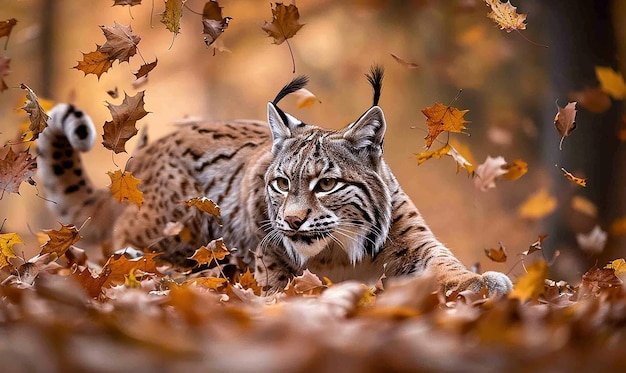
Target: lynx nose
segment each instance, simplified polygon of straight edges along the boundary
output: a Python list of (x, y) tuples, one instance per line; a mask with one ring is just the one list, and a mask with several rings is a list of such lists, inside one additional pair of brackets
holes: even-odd
[(301, 218), (297, 216), (285, 216), (284, 219), (290, 227), (294, 230), (298, 230), (304, 222), (305, 219)]

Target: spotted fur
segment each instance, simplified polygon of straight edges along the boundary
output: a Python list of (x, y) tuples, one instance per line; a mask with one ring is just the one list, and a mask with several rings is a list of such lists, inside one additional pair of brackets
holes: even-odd
[[(503, 273), (491, 272), (480, 275), (467, 270), (451, 252), (436, 239), (413, 203), (404, 192), (382, 157), (385, 119), (376, 96), (373, 106), (356, 121), (340, 131), (329, 130), (304, 123), (279, 109), (278, 98), (268, 104), (268, 122), (238, 120), (210, 123), (185, 123), (173, 133), (139, 149), (128, 164), (128, 170), (143, 181), (140, 187), (145, 199), (142, 207), (114, 202), (106, 190), (96, 190), (84, 173), (77, 152), (88, 150), (94, 142), (95, 130), (88, 116), (70, 105), (60, 103), (50, 113), (50, 126), (39, 138), (39, 170), (48, 198), (57, 203), (52, 205), (63, 222), (80, 223), (90, 216), (97, 222), (84, 229), (95, 231), (87, 238), (95, 242), (110, 239), (114, 249), (130, 246), (137, 248), (163, 252), (166, 259), (181, 265), (199, 246), (222, 236), (228, 247), (235, 248), (243, 262), (254, 268), (257, 281), (267, 288), (280, 289), (293, 277), (306, 269), (335, 281), (350, 279), (374, 282), (384, 273), (389, 277), (431, 272), (436, 276), (444, 290), (479, 289), (485, 284), (492, 293), (505, 293), (511, 290), (511, 282)], [(198, 196), (208, 196), (223, 208), (220, 221), (194, 209), (190, 209), (180, 202)], [(169, 222), (181, 222), (190, 233), (190, 240), (167, 236), (162, 232)]]

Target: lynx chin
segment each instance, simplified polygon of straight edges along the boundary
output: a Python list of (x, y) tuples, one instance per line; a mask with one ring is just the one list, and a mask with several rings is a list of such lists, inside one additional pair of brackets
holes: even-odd
[[(307, 77), (298, 77), (282, 88), (274, 100), (267, 104), (267, 121), (235, 120), (206, 123), (193, 122), (180, 125), (174, 133), (138, 149), (126, 168), (142, 181), (139, 189), (145, 194), (142, 207), (113, 201), (108, 189), (96, 189), (84, 172), (79, 153), (91, 149), (96, 138), (95, 126), (87, 114), (70, 104), (59, 104), (50, 111), (49, 126), (38, 139), (38, 170), (47, 198), (56, 203), (50, 205), (62, 222), (80, 225), (89, 217), (94, 221), (81, 231), (83, 242), (109, 242), (114, 250), (130, 246), (141, 250), (162, 252), (163, 258), (177, 265), (185, 265), (195, 250), (213, 239), (222, 237), (229, 248), (236, 248), (240, 262), (254, 270), (257, 281), (267, 289), (281, 290), (294, 275), (299, 275), (306, 268), (335, 282), (350, 279), (373, 282), (381, 276), (409, 276), (427, 272), (434, 275), (444, 291), (473, 290), (486, 286), (490, 293), (506, 294), (513, 287), (508, 277), (500, 272), (472, 273), (434, 236), (410, 198), (405, 194), (383, 158), (383, 143), (386, 125), (383, 110), (378, 106), (384, 70), (376, 65), (367, 75), (374, 92), (373, 105), (352, 123), (340, 130), (330, 130), (302, 122), (278, 107), (280, 99), (307, 85)], [(187, 207), (180, 202), (204, 195), (219, 204), (222, 210), (221, 221), (205, 213)], [(164, 227), (173, 222), (183, 224), (191, 239), (164, 235)]]

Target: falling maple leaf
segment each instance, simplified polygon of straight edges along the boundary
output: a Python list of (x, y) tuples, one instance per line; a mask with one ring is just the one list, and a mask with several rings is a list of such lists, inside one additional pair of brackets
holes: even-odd
[(575, 176), (563, 168), (561, 168), (561, 170), (563, 174), (567, 179), (576, 184), (582, 187), (586, 187), (586, 182), (587, 184), (586, 178), (580, 178)]
[(492, 188), (496, 187), (495, 183), (497, 179), (508, 172), (504, 167), (508, 164), (502, 156), (495, 157), (487, 156), (486, 160), (475, 169), (474, 176), (475, 187), (484, 192)]
[(191, 199), (183, 202), (186, 206), (191, 207), (195, 207), (201, 211), (208, 213), (215, 216), (220, 216), (221, 210), (219, 206), (214, 202), (210, 199), (206, 197), (195, 197)]
[(508, 171), (502, 176), (506, 179), (513, 180), (517, 180), (522, 176), (527, 173), (528, 169), (527, 163), (518, 159), (511, 162), (502, 167)]
[(514, 288), (509, 297), (519, 299), (523, 302), (530, 300), (537, 301), (538, 297), (543, 294), (545, 289), (544, 286), (545, 280), (548, 274), (548, 266), (544, 260), (539, 260), (527, 267), (527, 273), (520, 278), (514, 286)]
[(415, 63), (409, 62), (403, 59), (392, 53), (389, 54), (394, 58), (395, 62), (396, 61), (401, 65), (409, 69), (415, 69), (419, 68), (419, 65)]
[(615, 269), (611, 267), (606, 268), (593, 268), (586, 272), (582, 277), (582, 282), (580, 287), (582, 292), (594, 293), (596, 294), (605, 289), (618, 287), (620, 289), (623, 283), (616, 275)]
[(615, 99), (620, 100), (624, 99), (626, 96), (626, 83), (623, 76), (621, 72), (617, 72), (610, 67), (596, 66), (595, 68), (596, 76), (600, 84), (601, 89)]
[(484, 250), (487, 257), (493, 261), (496, 262), (501, 263), (506, 262), (507, 258), (507, 255), (506, 250), (502, 242), (499, 242), (499, 247), (496, 249), (492, 248), (486, 249)]
[(106, 287), (110, 285), (123, 284), (125, 281), (127, 274), (136, 270), (140, 270), (146, 273), (159, 273), (157, 266), (158, 262), (153, 259), (160, 255), (159, 253), (147, 253), (140, 257), (130, 259), (125, 256), (126, 255), (118, 254), (109, 257), (102, 269), (100, 276), (107, 271), (110, 271), (110, 273), (101, 287)]
[(166, 0), (165, 9), (161, 16), (161, 22), (165, 25), (168, 30), (174, 34), (173, 37), (175, 38), (180, 31), (180, 22), (182, 15), (184, 0)]
[(307, 296), (318, 295), (322, 293), (328, 286), (323, 283), (318, 276), (314, 274), (307, 269), (305, 269), (302, 275), (294, 277), (289, 283), (284, 291), (285, 294), (290, 295), (303, 295)]
[(26, 90), (26, 100), (22, 109), (28, 113), (30, 122), (29, 130), (32, 134), (32, 140), (36, 140), (41, 132), (47, 127), (47, 121), (49, 118), (46, 112), (40, 104), (38, 100), (37, 96), (32, 89), (22, 83), (19, 88)]
[(609, 268), (614, 270), (615, 275), (619, 277), (620, 276), (625, 273), (626, 273), (626, 261), (622, 258), (614, 260), (610, 263), (608, 264), (603, 268)]
[(51, 253), (55, 253), (57, 257), (61, 257), (72, 245), (82, 238), (74, 225), (67, 225), (61, 224), (61, 228), (58, 230), (51, 229), (44, 232), (51, 238), (42, 247), (40, 255)]
[(202, 14), (202, 18), (204, 41), (207, 46), (212, 45), (217, 39), (227, 28), (232, 17), (222, 17), (222, 8), (216, 0), (210, 0), (205, 3)]
[(261, 27), (268, 35), (274, 39), (273, 43), (279, 45), (295, 35), (303, 25), (298, 22), (299, 18), (299, 11), (295, 4), (285, 5), (277, 2), (271, 5), (273, 18), (271, 23), (265, 22)]
[(417, 154), (415, 156), (419, 165), (434, 157), (438, 159), (447, 154), (451, 147), (447, 142), (442, 148), (428, 151)]
[(96, 50), (92, 52), (87, 53), (83, 53), (83, 61), (77, 61), (77, 65), (72, 68), (85, 72), (84, 75), (92, 74), (96, 75), (98, 80), (102, 74), (108, 71), (112, 67), (113, 61), (109, 56), (109, 55), (100, 51), (100, 46), (96, 44)]
[(107, 172), (111, 180), (110, 188), (113, 198), (121, 202), (133, 203), (140, 207), (143, 203), (144, 198), (143, 196), (143, 192), (139, 191), (138, 186), (141, 180), (134, 177), (131, 172), (127, 171), (123, 172), (119, 169), (114, 172)]
[(104, 126), (103, 145), (108, 149), (112, 150), (116, 153), (125, 152), (125, 145), (128, 140), (137, 134), (138, 130), (135, 126), (136, 122), (149, 113), (144, 108), (144, 91), (140, 91), (134, 96), (128, 96), (125, 92), (125, 97), (121, 105), (113, 105), (107, 102), (106, 103), (112, 116), (113, 121), (107, 121)]
[(462, 117), (470, 110), (462, 110), (449, 106), (444, 105), (440, 103), (436, 103), (435, 105), (423, 109), (422, 112), (427, 118), (427, 125), (429, 129), (429, 134), (425, 137), (426, 143), (426, 149), (430, 148), (432, 144), (439, 134), (445, 131), (451, 132), (460, 133), (465, 129), (464, 123), (470, 123)]
[(4, 48), (6, 51), (7, 47), (9, 38), (13, 28), (17, 23), (17, 20), (14, 18), (9, 19), (4, 21), (0, 21), (0, 38), (5, 37), (6, 35), (7, 38), (5, 42)]
[(208, 244), (197, 249), (194, 253), (189, 259), (195, 260), (199, 265), (206, 264), (210, 264), (213, 260), (217, 261), (222, 260), (228, 255), (230, 255), (230, 251), (229, 251), (224, 243), (222, 238), (218, 238), (220, 239), (213, 240)]
[(1, 92), (5, 90), (9, 88), (4, 80), (4, 77), (8, 75), (10, 73), (9, 66), (11, 59), (6, 57), (0, 57), (0, 92)]
[(120, 62), (129, 62), (129, 58), (137, 53), (137, 45), (141, 40), (140, 36), (133, 33), (130, 25), (126, 26), (114, 21), (114, 26), (100, 26), (107, 40), (105, 44), (98, 48), (98, 51), (107, 55), (111, 61), (117, 60)]
[(525, 14), (518, 14), (516, 11), (517, 8), (512, 5), (509, 0), (506, 2), (502, 2), (499, 0), (484, 0), (491, 9), (491, 12), (487, 16), (498, 24), (502, 30), (506, 30), (508, 32), (515, 30), (523, 30), (527, 27), (525, 23), (527, 15)]
[(528, 250), (527, 250), (523, 252), (519, 254), (524, 257), (529, 255), (535, 252), (544, 250), (543, 249), (543, 242), (548, 236), (547, 234), (543, 234), (538, 236), (537, 240), (530, 245)]
[(10, 146), (9, 149), (4, 159), (0, 159), (0, 188), (2, 192), (0, 195), (0, 200), (3, 196), (5, 191), (19, 194), (19, 188), (22, 182), (27, 181), (34, 185), (33, 177), (37, 166), (36, 161), (27, 151), (15, 153)]
[(576, 102), (570, 102), (563, 108), (558, 108), (558, 112), (555, 116), (554, 120), (554, 124), (560, 135), (562, 136), (559, 145), (559, 149), (562, 150), (562, 145), (564, 138), (568, 136), (576, 129), (576, 125), (575, 118), (577, 110), (576, 109)]
[(585, 252), (589, 254), (598, 254), (602, 252), (606, 244), (608, 236), (607, 232), (603, 231), (597, 224), (588, 234), (576, 233), (576, 240), (581, 249)]
[(260, 296), (261, 294), (261, 288), (258, 284), (252, 273), (251, 274), (250, 269), (247, 269), (247, 270), (244, 274), (240, 276), (239, 281), (239, 283), (243, 289), (251, 289), (255, 295)]
[(147, 76), (149, 72), (151, 72), (156, 66), (158, 62), (158, 59), (155, 59), (155, 61), (150, 63), (148, 63), (141, 65), (139, 70), (135, 73), (134, 74), (137, 80), (138, 79)]
[(16, 244), (23, 244), (23, 242), (19, 236), (15, 233), (5, 233), (0, 235), (0, 269), (10, 265), (10, 258), (17, 258), (17, 256), (13, 250), (13, 246)]
[(554, 211), (557, 206), (557, 202), (556, 198), (549, 194), (546, 189), (541, 189), (534, 193), (525, 200), (518, 208), (518, 216), (525, 219), (536, 220), (548, 215)]
[(451, 138), (449, 142), (451, 149), (448, 153), (455, 160), (457, 164), (457, 172), (459, 172), (461, 168), (465, 168), (469, 176), (473, 175), (475, 171), (475, 161), (472, 153), (468, 145), (462, 143), (455, 138)]

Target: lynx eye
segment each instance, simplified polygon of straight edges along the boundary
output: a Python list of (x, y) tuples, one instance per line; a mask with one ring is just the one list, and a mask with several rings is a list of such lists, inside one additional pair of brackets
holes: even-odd
[(336, 187), (338, 183), (337, 179), (329, 178), (323, 178), (318, 181), (318, 182), (315, 188), (315, 191), (324, 192), (328, 192), (335, 188)]
[(274, 186), (279, 190), (285, 192), (289, 191), (289, 180), (285, 178), (281, 177), (277, 177), (274, 181)]

